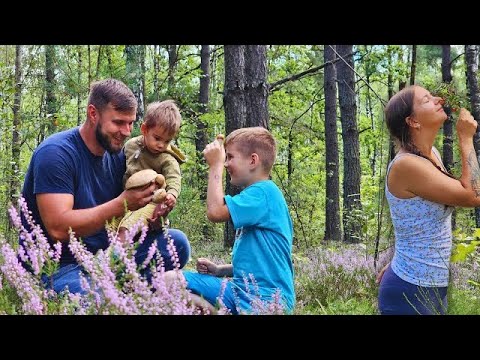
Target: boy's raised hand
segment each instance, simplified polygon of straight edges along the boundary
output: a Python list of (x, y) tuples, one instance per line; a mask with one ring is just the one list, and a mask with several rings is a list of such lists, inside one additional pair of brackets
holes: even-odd
[(223, 167), (223, 164), (225, 160), (225, 150), (223, 144), (224, 137), (222, 134), (218, 134), (216, 140), (206, 146), (203, 152), (205, 158), (207, 163), (211, 167), (219, 165)]

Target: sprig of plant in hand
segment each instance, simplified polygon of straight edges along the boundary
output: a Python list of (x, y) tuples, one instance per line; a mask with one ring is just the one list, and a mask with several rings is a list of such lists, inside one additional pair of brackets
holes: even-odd
[(445, 102), (443, 105), (445, 107), (449, 107), (453, 113), (454, 112), (459, 111), (462, 107), (467, 109), (468, 103), (466, 99), (466, 95), (462, 94), (456, 89), (452, 83), (449, 84), (445, 83), (441, 83), (432, 91), (432, 95), (441, 97)]

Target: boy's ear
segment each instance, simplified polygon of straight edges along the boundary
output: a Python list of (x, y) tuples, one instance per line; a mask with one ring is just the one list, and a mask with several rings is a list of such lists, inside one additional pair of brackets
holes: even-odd
[(147, 132), (147, 128), (145, 123), (142, 123), (140, 127), (141, 133), (145, 136)]
[(252, 168), (254, 168), (260, 164), (260, 160), (258, 154), (256, 153), (252, 153), (251, 156), (251, 160), (250, 164)]

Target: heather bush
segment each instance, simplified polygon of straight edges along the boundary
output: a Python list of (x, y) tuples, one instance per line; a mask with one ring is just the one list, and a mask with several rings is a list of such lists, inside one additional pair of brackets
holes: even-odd
[[(32, 230), (28, 232), (22, 224), (17, 210), (12, 206), (9, 211), (12, 223), (24, 241), (23, 245), (13, 245), (0, 236), (0, 308), (4, 313), (17, 314), (183, 314), (192, 315), (209, 313), (198, 309), (193, 304), (183, 277), (175, 277), (174, 281), (166, 281), (163, 259), (154, 244), (150, 247), (146, 260), (138, 266), (134, 258), (137, 246), (144, 241), (148, 229), (143, 225), (139, 238), (134, 240), (140, 223), (127, 232), (125, 242), (120, 241), (115, 232), (107, 231), (110, 245), (107, 249), (98, 251), (95, 255), (88, 251), (83, 243), (70, 231), (69, 248), (76, 260), (83, 268), (86, 275), (81, 277), (82, 287), (87, 294), (73, 294), (66, 290), (58, 294), (45, 285), (50, 277), (58, 268), (62, 248), (59, 243), (51, 246), (40, 228), (33, 220), (24, 200), (20, 198), (19, 207), (25, 216)], [(252, 302), (252, 314), (283, 314), (283, 308), (280, 303), (280, 298), (278, 294), (272, 301), (263, 301), (257, 296)], [(166, 236), (168, 243), (167, 247), (175, 272), (179, 270), (178, 256), (172, 239), (166, 232)], [(230, 313), (219, 300), (218, 314), (226, 314)], [(143, 275), (145, 271), (151, 271), (151, 283)], [(255, 284), (255, 280), (252, 276), (245, 281)], [(28, 272), (20, 261), (32, 268)]]

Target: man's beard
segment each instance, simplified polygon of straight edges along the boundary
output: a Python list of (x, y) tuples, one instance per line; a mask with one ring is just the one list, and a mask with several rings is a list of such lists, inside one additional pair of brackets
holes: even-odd
[(121, 147), (117, 149), (113, 147), (110, 140), (106, 134), (105, 134), (101, 131), (102, 129), (100, 123), (98, 123), (95, 131), (96, 139), (101, 146), (108, 152), (111, 154), (115, 154), (121, 151)]

